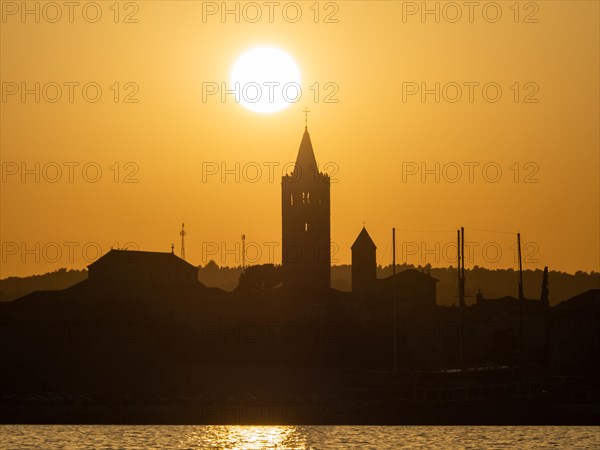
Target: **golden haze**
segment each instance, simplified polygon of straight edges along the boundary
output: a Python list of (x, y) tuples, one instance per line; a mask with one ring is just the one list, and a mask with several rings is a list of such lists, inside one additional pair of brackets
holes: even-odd
[[(222, 22), (216, 15), (202, 22), (202, 2), (139, 2), (138, 23), (124, 24), (106, 18), (93, 25), (84, 21), (45, 23), (8, 18), (1, 23), (1, 81), (6, 82), (98, 82), (104, 90), (101, 101), (20, 102), (17, 95), (1, 102), (1, 162), (50, 163), (98, 163), (104, 172), (97, 184), (84, 181), (78, 169), (73, 184), (64, 177), (56, 183), (21, 181), (14, 175), (1, 182), (1, 242), (61, 244), (65, 255), (57, 262), (3, 254), (0, 276), (24, 276), (63, 267), (80, 268), (87, 264), (78, 249), (70, 262), (64, 242), (99, 243), (105, 252), (113, 243), (135, 242), (143, 250), (169, 251), (172, 241), (178, 253), (181, 220), (187, 225), (186, 256), (194, 264), (205, 264), (207, 242), (232, 250), (242, 234), (262, 248), (262, 262), (268, 262), (268, 244), (281, 241), (280, 179), (282, 165), (295, 159), (303, 130), (302, 108), (309, 106), (309, 129), (318, 161), (336, 168), (332, 190), (332, 241), (340, 248), (332, 257), (340, 263), (350, 263), (350, 247), (364, 221), (378, 246), (378, 264), (389, 264), (391, 227), (398, 227), (399, 247), (409, 242), (439, 250), (437, 257), (418, 254), (403, 259), (414, 264), (449, 265), (441, 251), (447, 243), (454, 243), (456, 227), (467, 226), (467, 240), (499, 244), (503, 259), (493, 263), (476, 252), (472, 263), (494, 268), (515, 267), (510, 248), (515, 235), (481, 232), (473, 229), (517, 231), (538, 249), (524, 268), (544, 267), (562, 271), (599, 270), (599, 7), (597, 2), (539, 2), (538, 24), (514, 23), (504, 2), (505, 19), (494, 25), (478, 18), (472, 23), (423, 22), (416, 16), (402, 22), (402, 2), (339, 2), (338, 23), (313, 23), (307, 3), (302, 3), (304, 18), (294, 25), (276, 14), (274, 23)], [(282, 112), (266, 116), (247, 111), (230, 99), (222, 103), (217, 95), (202, 101), (202, 82), (226, 82), (237, 55), (257, 45), (272, 45), (287, 51), (299, 65), (303, 80), (303, 99)], [(402, 82), (500, 83), (504, 98), (492, 104), (477, 96), (474, 102), (420, 102), (418, 94), (402, 102)], [(436, 164), (479, 162), (473, 184), (468, 181), (466, 171), (457, 183), (411, 176), (403, 182), (403, 163)], [(217, 174), (203, 179), (203, 163), (234, 166), (256, 163), (265, 170), (256, 183), (228, 176), (224, 184)], [(508, 86), (532, 82), (539, 86), (538, 103), (515, 103)], [(109, 85), (135, 82), (139, 103), (114, 103)], [(314, 100), (308, 87), (318, 82), (339, 85), (335, 103)], [(504, 170), (496, 184), (483, 179), (480, 167), (492, 161)], [(138, 183), (123, 183), (126, 162), (136, 163)], [(534, 163), (536, 183), (524, 183), (525, 163)], [(234, 256), (211, 255), (219, 264), (237, 265)], [(269, 180), (266, 163), (279, 163), (274, 180)], [(510, 166), (517, 162), (521, 169), (517, 183)], [(117, 184), (110, 165), (120, 163)], [(280, 250), (276, 248), (274, 262), (280, 262)]]

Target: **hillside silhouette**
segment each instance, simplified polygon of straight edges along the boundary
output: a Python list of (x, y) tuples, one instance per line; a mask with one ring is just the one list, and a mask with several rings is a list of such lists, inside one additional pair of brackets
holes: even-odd
[(39, 275), (34, 275), (26, 277), (10, 277), (0, 280), (0, 301), (10, 301), (38, 290), (59, 290), (64, 289), (82, 281), (87, 278), (87, 270), (68, 270), (63, 267), (58, 270)]

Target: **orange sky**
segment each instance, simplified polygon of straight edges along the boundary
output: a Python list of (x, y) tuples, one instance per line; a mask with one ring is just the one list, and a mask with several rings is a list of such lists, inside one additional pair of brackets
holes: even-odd
[[(2, 83), (0, 134), (2, 168), (0, 229), (2, 246), (1, 278), (42, 273), (62, 267), (82, 268), (112, 245), (131, 243), (143, 250), (169, 251), (172, 241), (178, 253), (181, 221), (186, 223), (186, 257), (191, 263), (237, 265), (240, 234), (246, 233), (251, 262), (280, 262), (281, 217), (280, 188), (281, 167), (295, 159), (304, 127), (303, 107), (310, 107), (309, 130), (318, 161), (332, 174), (332, 261), (350, 263), (350, 246), (364, 222), (378, 247), (378, 263), (391, 262), (391, 227), (397, 227), (398, 261), (446, 267), (452, 261), (456, 227), (464, 226), (473, 252), (469, 263), (493, 268), (514, 267), (514, 231), (523, 233), (525, 268), (543, 267), (570, 272), (600, 270), (599, 115), (599, 2), (590, 1), (520, 2), (499, 2), (502, 18), (491, 24), (496, 10), (482, 2), (475, 7), (471, 24), (466, 6), (459, 21), (450, 23), (456, 12), (441, 4), (439, 24), (433, 15), (404, 15), (414, 4), (410, 2), (320, 2), (317, 24), (311, 2), (299, 2), (302, 17), (294, 24), (280, 12), (289, 2), (280, 2), (270, 23), (266, 6), (256, 24), (246, 20), (252, 12), (241, 4), (239, 24), (233, 15), (202, 17), (208, 2), (176, 1), (121, 2), (117, 24), (113, 2), (100, 2), (102, 18), (91, 24), (96, 11), (82, 3), (74, 10), (71, 24), (66, 5), (59, 20), (50, 24), (57, 12), (41, 2), (39, 24), (33, 13), (22, 17), (21, 2), (2, 2), (0, 76)], [(299, 65), (304, 95), (298, 103), (274, 115), (261, 115), (214, 96), (202, 102), (202, 82), (226, 83), (236, 58), (247, 49), (267, 44), (287, 51)], [(465, 89), (457, 103), (416, 95), (403, 98), (403, 82), (431, 88), (438, 82), (449, 98), (456, 83)], [(33, 87), (37, 81), (48, 99), (54, 95), (52, 82), (63, 86), (62, 97), (56, 103), (8, 94), (14, 85)], [(503, 96), (495, 103), (485, 100), (479, 87), (470, 103), (465, 83), (498, 84)], [(80, 86), (97, 82), (103, 95), (95, 104), (84, 100)], [(324, 83), (335, 83), (337, 103), (324, 103)], [(221, 169), (223, 164), (241, 177), (206, 174), (206, 167)], [(136, 103), (125, 103), (123, 98), (137, 86)], [(317, 102), (308, 88), (319, 82), (321, 96)], [(76, 82), (72, 104), (65, 83)], [(436, 172), (421, 179), (422, 164)], [(22, 180), (23, 163), (33, 171)], [(122, 23), (129, 12), (138, 23)], [(338, 23), (323, 23), (329, 12)], [(115, 82), (119, 87), (119, 102), (114, 102)], [(253, 183), (258, 165), (264, 171)], [(454, 183), (457, 166), (463, 171)], [(97, 167), (103, 171), (94, 184)]]

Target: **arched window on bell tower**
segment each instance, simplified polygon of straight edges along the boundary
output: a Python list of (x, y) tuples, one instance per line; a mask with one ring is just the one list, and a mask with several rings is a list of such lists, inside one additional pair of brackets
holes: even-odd
[(310, 192), (302, 192), (302, 203), (305, 204), (310, 204)]

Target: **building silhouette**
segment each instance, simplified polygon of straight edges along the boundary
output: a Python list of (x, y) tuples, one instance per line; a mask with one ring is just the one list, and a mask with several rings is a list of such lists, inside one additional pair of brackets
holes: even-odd
[(302, 139), (293, 172), (282, 177), (282, 284), (284, 289), (304, 294), (327, 291), (330, 287), (330, 251), (330, 179), (328, 174), (319, 171), (308, 131), (306, 127)]
[(389, 299), (391, 299), (395, 290), (398, 304), (405, 309), (428, 307), (435, 307), (437, 303), (437, 284), (439, 280), (431, 276), (430, 273), (413, 269), (405, 269), (391, 276), (377, 279), (376, 245), (364, 226), (351, 247), (352, 257), (351, 272), (352, 292), (375, 306), (377, 299), (386, 301), (383, 306), (387, 308)]
[(377, 266), (376, 265), (376, 246), (365, 227), (364, 226), (351, 247), (352, 259), (352, 272), (351, 276), (352, 288), (352, 293), (363, 294), (371, 292), (375, 286)]
[(87, 267), (89, 272), (88, 278), (90, 282), (101, 286), (115, 284), (135, 285), (149, 282), (154, 283), (178, 285), (198, 285), (198, 268), (178, 257), (171, 252), (170, 253), (112, 249)]

